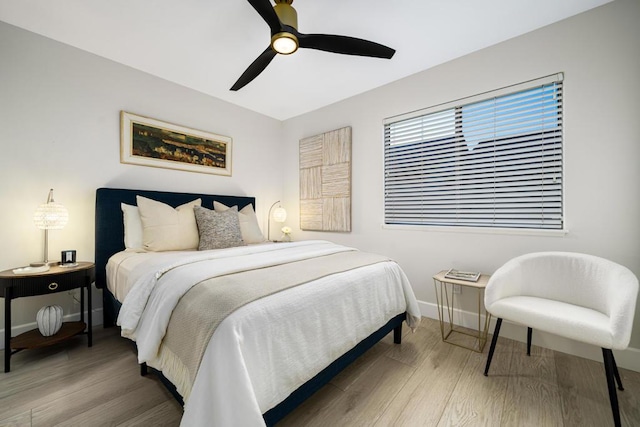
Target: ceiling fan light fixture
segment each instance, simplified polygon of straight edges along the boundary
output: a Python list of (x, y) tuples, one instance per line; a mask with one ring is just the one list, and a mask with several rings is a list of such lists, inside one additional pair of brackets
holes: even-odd
[[(294, 0), (247, 0), (263, 19), (270, 28), (271, 40), (268, 46), (249, 66), (229, 90), (236, 91), (247, 85), (262, 73), (265, 69), (278, 54), (289, 55), (297, 51), (299, 47), (341, 54), (391, 59), (395, 53), (394, 49), (371, 41), (347, 36), (327, 34), (305, 34), (298, 31), (297, 18), (297, 12), (291, 5)], [(276, 6), (271, 6), (273, 1)]]
[(286, 32), (281, 32), (274, 35), (271, 40), (271, 46), (276, 52), (284, 55), (288, 55), (293, 53), (297, 50), (299, 45), (298, 40), (296, 36), (290, 33)]

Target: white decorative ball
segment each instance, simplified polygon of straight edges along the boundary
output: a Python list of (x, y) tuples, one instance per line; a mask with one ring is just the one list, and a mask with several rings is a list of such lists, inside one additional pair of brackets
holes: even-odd
[(61, 329), (63, 317), (63, 311), (61, 306), (56, 305), (42, 307), (38, 312), (36, 318), (36, 322), (40, 333), (44, 336), (51, 336), (57, 333)]

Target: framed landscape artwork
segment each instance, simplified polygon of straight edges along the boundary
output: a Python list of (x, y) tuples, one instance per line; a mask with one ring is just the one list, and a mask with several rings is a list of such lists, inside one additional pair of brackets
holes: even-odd
[(189, 128), (121, 111), (121, 163), (173, 169), (196, 172), (231, 176), (231, 160), (232, 138)]

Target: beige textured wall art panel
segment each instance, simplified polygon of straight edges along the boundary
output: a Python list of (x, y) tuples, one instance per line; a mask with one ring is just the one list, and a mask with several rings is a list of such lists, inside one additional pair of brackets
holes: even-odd
[(346, 232), (351, 231), (351, 127), (346, 127), (318, 135), (302, 139), (299, 144), (300, 184), (300, 225), (302, 230), (327, 231), (337, 231)]

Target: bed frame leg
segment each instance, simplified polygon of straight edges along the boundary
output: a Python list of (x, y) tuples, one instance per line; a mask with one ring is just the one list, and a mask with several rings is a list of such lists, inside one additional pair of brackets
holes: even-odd
[(394, 328), (394, 339), (393, 339), (395, 344), (401, 344), (402, 336), (402, 323), (399, 324), (399, 325)]
[(148, 368), (146, 363), (142, 363), (141, 365), (140, 363), (140, 375), (142, 376), (146, 376), (148, 373)]

